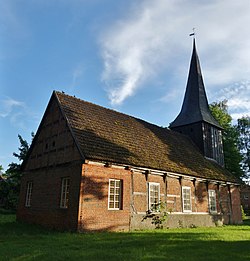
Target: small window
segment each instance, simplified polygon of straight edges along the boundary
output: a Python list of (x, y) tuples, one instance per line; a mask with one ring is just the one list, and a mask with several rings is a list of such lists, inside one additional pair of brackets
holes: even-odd
[(191, 188), (189, 187), (182, 187), (182, 198), (183, 208), (183, 212), (191, 212), (192, 210), (191, 195)]
[(216, 194), (215, 190), (208, 190), (209, 198), (209, 209), (210, 213), (215, 213), (217, 212), (216, 201)]
[(249, 199), (249, 196), (248, 195), (244, 195), (244, 199), (247, 200)]
[(62, 178), (61, 187), (61, 192), (60, 207), (63, 208), (68, 208), (69, 196), (69, 189), (70, 179), (68, 178)]
[(110, 179), (109, 182), (109, 187), (108, 204), (108, 209), (113, 210), (119, 210), (121, 209), (121, 205), (122, 195), (121, 197), (122, 189), (122, 180)]
[(158, 183), (152, 183), (150, 182), (148, 187), (149, 191), (148, 196), (149, 196), (149, 200), (148, 201), (149, 205), (148, 206), (149, 210), (151, 210), (155, 212), (159, 211), (160, 195), (160, 184)]
[(31, 205), (32, 190), (33, 188), (33, 182), (28, 182), (27, 185), (26, 196), (25, 205), (26, 207), (30, 207)]

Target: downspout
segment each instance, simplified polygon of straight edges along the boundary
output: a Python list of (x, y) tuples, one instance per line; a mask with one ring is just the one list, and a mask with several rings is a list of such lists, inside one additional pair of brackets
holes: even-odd
[(230, 184), (228, 184), (227, 187), (228, 187), (229, 201), (229, 212), (230, 210), (229, 215), (229, 223), (232, 224), (233, 222), (233, 211), (232, 204), (231, 189)]
[(131, 170), (131, 188), (130, 192), (131, 190), (130, 197), (130, 210), (129, 225), (129, 229), (131, 232), (132, 228), (132, 224), (131, 224), (132, 222), (131, 221), (133, 217), (136, 212), (134, 205), (134, 172), (135, 171)]

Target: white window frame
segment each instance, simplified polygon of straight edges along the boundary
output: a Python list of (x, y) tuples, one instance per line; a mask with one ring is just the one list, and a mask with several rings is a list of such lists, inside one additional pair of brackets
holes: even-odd
[[(118, 179), (109, 179), (108, 199), (108, 210), (121, 210), (122, 208), (122, 180)], [(114, 186), (111, 186), (111, 183), (114, 182)], [(118, 207), (117, 205), (118, 203)]]
[(217, 205), (216, 196), (216, 192), (215, 190), (209, 189), (208, 191), (208, 195), (209, 211), (211, 213), (217, 213)]
[(26, 195), (25, 204), (26, 207), (30, 207), (31, 205), (32, 192), (33, 188), (33, 182), (31, 181), (27, 183)]
[[(149, 182), (148, 185), (148, 208), (150, 211), (157, 212), (159, 211), (160, 195), (160, 184), (158, 183), (153, 182)], [(154, 192), (151, 188), (153, 187), (157, 187), (158, 189), (158, 197), (154, 197), (154, 195), (152, 195), (152, 192)], [(152, 202), (151, 198), (154, 198), (154, 202)], [(154, 206), (157, 204), (158, 204), (158, 206)], [(158, 202), (155, 202), (156, 201)]]
[[(182, 200), (183, 212), (189, 213), (187, 212), (192, 212), (192, 202), (191, 191), (191, 187), (186, 186), (182, 186)], [(187, 209), (186, 206), (185, 201), (186, 199), (184, 198), (186, 194), (185, 195), (185, 191), (189, 191), (188, 195), (189, 197), (189, 199), (188, 199), (190, 203), (190, 208)]]
[(66, 177), (61, 179), (61, 191), (60, 204), (60, 208), (68, 209), (66, 208), (68, 208), (69, 198), (69, 194), (70, 178), (68, 177)]

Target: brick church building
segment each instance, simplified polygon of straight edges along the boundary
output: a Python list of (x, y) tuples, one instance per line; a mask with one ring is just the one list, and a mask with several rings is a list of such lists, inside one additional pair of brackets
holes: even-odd
[(25, 222), (39, 224), (54, 229), (77, 231), (90, 231), (113, 230), (117, 231), (150, 228), (154, 228), (150, 220), (141, 221), (148, 210), (157, 212), (158, 202), (164, 202), (166, 209), (170, 213), (165, 227), (192, 226), (213, 226), (218, 224), (241, 223), (239, 183), (224, 167), (223, 153), (221, 133), (222, 129), (210, 113), (197, 52), (194, 40), (189, 73), (185, 95), (181, 111), (175, 120), (170, 124), (169, 128), (163, 128), (134, 117), (87, 102), (54, 90), (26, 158), (22, 166), (23, 173), (17, 219)]

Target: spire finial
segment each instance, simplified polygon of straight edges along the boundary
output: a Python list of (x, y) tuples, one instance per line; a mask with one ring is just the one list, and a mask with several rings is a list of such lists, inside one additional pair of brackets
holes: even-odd
[(196, 36), (195, 29), (194, 27), (192, 30), (193, 32), (189, 34), (189, 36), (193, 36), (194, 40), (195, 38), (195, 34)]

